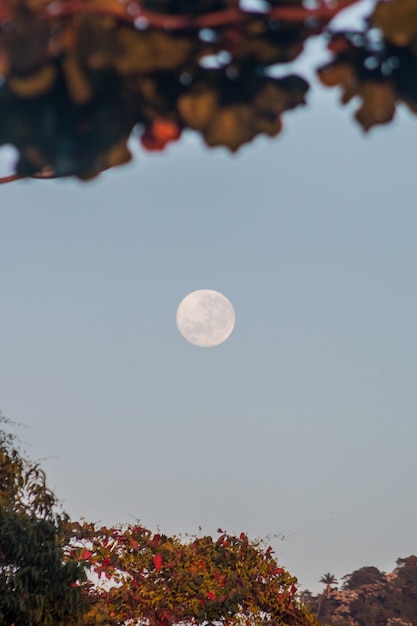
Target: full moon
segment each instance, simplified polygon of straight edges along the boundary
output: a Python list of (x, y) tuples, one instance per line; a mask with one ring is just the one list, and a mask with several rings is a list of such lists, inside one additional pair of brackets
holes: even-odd
[(178, 330), (185, 339), (194, 345), (201, 347), (210, 347), (219, 345), (229, 337), (233, 330), (235, 323), (235, 315), (233, 307), (229, 300), (223, 295), (216, 291), (204, 289), (192, 292), (183, 299), (178, 307), (176, 319)]

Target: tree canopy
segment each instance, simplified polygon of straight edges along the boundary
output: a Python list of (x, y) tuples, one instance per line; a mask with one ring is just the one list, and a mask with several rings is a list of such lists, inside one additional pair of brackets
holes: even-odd
[(285, 66), (301, 55), (308, 40), (322, 35), (331, 60), (316, 71), (323, 86), (341, 88), (343, 104), (357, 98), (356, 120), (364, 130), (392, 121), (398, 104), (404, 103), (414, 114), (417, 110), (417, 0), (377, 0), (363, 26), (356, 31), (332, 30), (332, 19), (347, 7), (365, 0), (264, 0), (256, 10), (234, 0), (0, 0), (0, 71), (4, 77), (0, 90), (0, 144), (13, 144), (19, 151), (16, 176), (77, 176), (86, 181), (109, 167), (126, 163), (132, 157), (126, 143), (133, 130), (145, 150), (162, 150), (168, 143), (179, 140), (186, 129), (199, 133), (208, 147), (224, 146), (233, 152), (262, 133), (272, 137), (280, 134), (283, 114), (308, 102), (310, 85), (303, 76), (285, 70)]
[(210, 536), (192, 537), (185, 541), (179, 537), (153, 533), (140, 525), (126, 525), (109, 529), (85, 523), (72, 525), (74, 546), (69, 553), (72, 558), (87, 565), (100, 581), (92, 587), (90, 582), (86, 586), (92, 607), (83, 623), (87, 626), (97, 623), (116, 625), (132, 622), (157, 626), (221, 623), (232, 626), (241, 624), (262, 625), (266, 623), (293, 626), (314, 626), (315, 620), (299, 602), (297, 580), (276, 562), (271, 548), (258, 541), (251, 541), (244, 532), (236, 537), (220, 530), (217, 540)]
[(92, 626), (99, 623), (108, 626), (126, 626), (136, 624), (152, 626), (184, 626), (217, 624), (227, 626), (267, 626), (316, 626), (316, 620), (299, 600), (297, 580), (278, 563), (271, 548), (260, 541), (251, 541), (245, 533), (235, 536), (219, 530), (217, 539), (210, 536), (180, 538), (152, 532), (141, 525), (121, 525), (109, 528), (84, 521), (72, 521), (59, 509), (56, 497), (46, 484), (45, 475), (39, 466), (29, 461), (17, 447), (15, 438), (6, 432), (4, 419), (0, 424), (0, 625), (5, 626)]
[(325, 585), (326, 587), (326, 593), (327, 597), (329, 597), (332, 587), (332, 586), (337, 585), (337, 581), (336, 577), (332, 574), (328, 572), (328, 573), (325, 574), (320, 578), (319, 582)]
[(67, 516), (59, 512), (54, 494), (46, 487), (44, 471), (24, 457), (16, 445), (15, 438), (4, 430), (5, 420), (0, 418), (0, 625), (24, 624), (31, 626), (67, 626), (76, 625), (84, 611), (81, 591), (76, 584), (84, 579), (84, 568), (76, 561), (65, 558), (64, 552)]
[(343, 577), (345, 582), (340, 590), (333, 589), (327, 594), (320, 594), (316, 596), (307, 591), (301, 594), (302, 599), (309, 608), (317, 614), (319, 622), (331, 626), (417, 626), (417, 556), (411, 556), (397, 559), (395, 571), (386, 574), (373, 566), (364, 566)]
[(382, 582), (384, 579), (384, 574), (377, 568), (373, 566), (366, 566), (359, 569), (344, 577), (345, 581), (343, 587), (351, 590), (356, 589), (362, 586)]

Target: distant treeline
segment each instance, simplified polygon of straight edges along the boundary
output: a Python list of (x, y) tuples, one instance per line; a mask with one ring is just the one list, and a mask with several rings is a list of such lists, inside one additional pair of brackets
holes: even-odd
[(314, 596), (308, 589), (301, 594), (304, 603), (317, 617), (320, 624), (328, 624), (332, 626), (417, 626), (417, 556), (412, 555), (405, 558), (397, 558), (397, 566), (393, 572), (385, 573), (373, 566), (365, 566), (343, 577), (341, 586), (332, 574), (325, 574), (320, 580), (325, 586), (324, 592)]

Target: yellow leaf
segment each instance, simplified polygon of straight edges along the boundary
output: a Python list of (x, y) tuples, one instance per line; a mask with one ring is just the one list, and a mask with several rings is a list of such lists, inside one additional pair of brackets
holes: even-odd
[(177, 104), (179, 112), (185, 122), (191, 129), (198, 130), (203, 130), (207, 128), (217, 114), (219, 109), (218, 102), (218, 97), (216, 91), (203, 87), (194, 89), (180, 97)]
[(120, 55), (115, 58), (114, 64), (117, 70), (123, 75), (135, 73), (175, 69), (185, 62), (190, 54), (193, 45), (192, 39), (171, 35), (162, 31), (147, 31), (141, 32), (128, 27), (124, 27), (117, 30), (117, 39), (122, 51)]
[[(124, 138), (117, 143), (106, 153), (106, 157), (107, 167), (111, 167), (118, 166), (124, 164), (128, 162), (132, 159), (132, 155), (127, 146), (126, 139)], [(130, 541), (132, 546), (135, 550), (139, 550), (139, 545), (137, 541), (131, 539)]]
[(319, 69), (318, 74), (320, 80), (324, 85), (329, 87), (338, 85), (346, 87), (351, 87), (357, 85), (357, 81), (353, 67), (347, 63), (332, 63)]
[(384, 35), (387, 40), (399, 46), (406, 46), (417, 41), (417, 0), (395, 0), (387, 1), (385, 0), (377, 5), (371, 19), (373, 25), (382, 30)]
[(366, 132), (373, 126), (379, 124), (384, 124), (390, 122), (394, 116), (396, 99), (394, 90), (389, 82), (373, 82), (367, 81), (360, 87), (359, 94), (364, 102), (356, 114), (356, 118), (361, 124)]
[(46, 64), (36, 72), (28, 76), (23, 77), (13, 76), (13, 75), (8, 78), (8, 85), (11, 91), (16, 95), (23, 98), (35, 98), (51, 90), (51, 89), (56, 77), (56, 68), (51, 64)]
[(256, 131), (253, 126), (252, 121), (252, 111), (250, 106), (245, 104), (235, 104), (221, 109), (209, 127), (205, 130), (204, 135), (206, 143), (210, 146), (224, 146), (235, 152), (243, 144), (251, 141), (256, 135)]
[(63, 68), (67, 85), (68, 91), (73, 102), (80, 105), (85, 104), (91, 100), (93, 94), (91, 84), (77, 62), (73, 55), (67, 55), (63, 61)]

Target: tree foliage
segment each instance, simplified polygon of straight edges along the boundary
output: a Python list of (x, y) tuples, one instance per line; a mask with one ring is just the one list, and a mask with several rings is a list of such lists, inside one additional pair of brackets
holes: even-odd
[(341, 590), (332, 589), (329, 594), (314, 596), (309, 592), (303, 592), (301, 598), (309, 609), (317, 614), (320, 623), (335, 626), (417, 626), (417, 556), (412, 556), (397, 559), (397, 566), (393, 572), (386, 574), (372, 566), (365, 566), (343, 577), (345, 581)]
[(39, 467), (26, 459), (19, 450), (14, 437), (6, 433), (3, 427), (5, 420), (0, 418), (0, 624), (7, 626), (17, 625), (38, 626), (65, 626), (76, 625), (83, 611), (80, 589), (73, 585), (84, 578), (84, 569), (77, 563), (65, 558), (64, 551), (67, 517), (56, 510), (56, 497), (46, 486), (44, 473)]
[(92, 626), (97, 623), (112, 626), (140, 624), (144, 626), (205, 625), (216, 623), (227, 625), (316, 626), (315, 618), (301, 604), (297, 592), (297, 580), (278, 564), (270, 547), (266, 547), (261, 541), (251, 541), (244, 532), (237, 537), (220, 531), (217, 539), (208, 536), (181, 538), (152, 532), (137, 524), (108, 528), (84, 521), (74, 523), (58, 509), (55, 495), (47, 488), (43, 471), (24, 456), (17, 446), (15, 438), (2, 428), (8, 423), (3, 419), (0, 425), (0, 626)]
[(351, 590), (356, 589), (362, 586), (367, 585), (383, 582), (385, 580), (384, 575), (379, 569), (373, 566), (366, 566), (359, 569), (344, 577), (345, 581), (343, 587)]
[(326, 587), (326, 593), (327, 597), (329, 597), (332, 587), (332, 586), (337, 585), (337, 580), (335, 576), (329, 572), (325, 574), (320, 578), (319, 582), (325, 585)]
[(280, 134), (283, 114), (306, 103), (309, 84), (302, 76), (285, 71), (285, 65), (299, 57), (309, 39), (325, 34), (332, 59), (317, 71), (323, 85), (341, 87), (343, 104), (356, 97), (360, 103), (355, 117), (364, 130), (391, 120), (399, 103), (405, 103), (413, 113), (417, 111), (417, 0), (382, 0), (376, 3), (362, 30), (332, 32), (331, 21), (341, 10), (360, 0), (317, 0), (316, 4), (302, 0), (265, 0), (258, 10), (247, 10), (236, 0), (50, 0), (0, 0), (0, 71), (5, 78), (0, 90), (0, 144), (15, 144), (20, 154), (16, 167), (17, 176), (75, 176), (89, 180), (104, 169), (130, 161), (127, 141), (134, 129), (145, 150), (161, 150), (188, 129), (201, 135), (208, 147), (224, 146), (233, 152), (262, 133), (272, 137)]
[(91, 570), (105, 584), (85, 585), (92, 603), (91, 609), (83, 624), (89, 626), (98, 622), (116, 626), (130, 622), (160, 626), (219, 623), (232, 625), (243, 624), (260, 624), (313, 625), (316, 621), (300, 603), (297, 596), (297, 580), (278, 564), (270, 547), (266, 548), (260, 541), (250, 541), (245, 533), (236, 536), (225, 533), (219, 529), (219, 536), (216, 540), (209, 536), (188, 538), (185, 542), (180, 537), (155, 534), (139, 525), (107, 528), (85, 523), (73, 525), (71, 558), (90, 566)]

